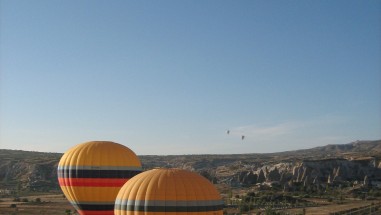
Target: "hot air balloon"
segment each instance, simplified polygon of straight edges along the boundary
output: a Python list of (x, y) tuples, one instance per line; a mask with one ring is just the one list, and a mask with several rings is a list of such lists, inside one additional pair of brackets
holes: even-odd
[(132, 178), (120, 189), (115, 202), (115, 215), (163, 215), (167, 214), (180, 215), (222, 215), (224, 203), (215, 187), (207, 179), (196, 173), (180, 169), (154, 169), (142, 173)]
[(142, 171), (141, 163), (135, 153), (127, 147), (117, 143), (105, 141), (93, 141), (80, 144), (68, 150), (62, 157), (58, 165), (58, 180), (61, 188), (66, 197), (76, 209), (80, 215), (112, 215), (114, 211), (114, 207), (115, 199), (120, 189), (128, 180)]

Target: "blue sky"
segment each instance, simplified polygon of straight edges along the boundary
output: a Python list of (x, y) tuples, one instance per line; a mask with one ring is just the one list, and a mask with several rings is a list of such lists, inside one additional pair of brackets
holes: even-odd
[[(37, 1), (1, 0), (0, 143), (0, 148), (55, 152), (64, 152), (73, 145), (92, 140), (110, 140), (126, 145), (139, 154), (202, 154), (259, 153), (291, 150), (333, 144), (342, 144), (357, 140), (381, 140), (381, 1), (375, 1), (211, 1)], [(246, 135), (245, 140), (241, 141), (241, 135)]]

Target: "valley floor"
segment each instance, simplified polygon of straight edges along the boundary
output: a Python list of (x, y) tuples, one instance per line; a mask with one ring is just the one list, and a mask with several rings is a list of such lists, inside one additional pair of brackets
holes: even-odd
[(75, 211), (75, 210), (62, 194), (55, 194), (53, 195), (44, 195), (30, 196), (20, 197), (20, 201), (15, 202), (13, 198), (0, 198), (0, 215), (38, 215), (67, 214), (66, 210)]
[[(0, 215), (32, 215), (70, 214), (69, 211), (74, 213), (74, 209), (62, 194), (47, 195), (39, 195), (20, 197), (20, 201), (15, 202), (13, 198), (0, 198)], [(373, 214), (371, 215), (381, 214), (381, 199), (371, 200), (346, 200), (340, 204), (329, 202), (319, 199), (309, 199), (309, 201), (318, 203), (316, 207), (296, 208), (283, 209), (279, 208), (274, 208), (274, 212), (281, 214), (304, 214), (318, 215), (331, 214)], [(265, 214), (265, 210), (263, 209), (250, 210), (250, 214)], [(230, 208), (225, 210), (229, 214), (239, 214), (238, 209)]]

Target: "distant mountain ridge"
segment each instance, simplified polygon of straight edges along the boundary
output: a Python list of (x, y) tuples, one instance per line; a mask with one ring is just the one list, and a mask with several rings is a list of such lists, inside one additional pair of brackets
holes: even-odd
[(288, 151), (276, 153), (268, 153), (270, 154), (279, 155), (290, 154), (294, 154), (298, 155), (304, 154), (304, 156), (312, 156), (310, 155), (319, 156), (326, 156), (333, 155), (337, 156), (350, 155), (350, 154), (354, 155), (365, 156), (365, 155), (370, 156), (378, 156), (381, 152), (381, 140), (367, 141), (362, 141), (358, 140), (353, 142), (345, 144), (331, 144), (323, 146), (320, 146), (308, 149), (303, 149), (292, 151)]
[[(363, 180), (364, 176), (371, 178), (381, 177), (381, 140), (373, 141), (357, 141), (346, 144), (329, 145), (307, 149), (275, 153), (230, 154), (192, 155), (139, 155), (144, 169), (150, 169), (156, 167), (171, 167), (188, 169), (199, 172), (216, 183), (229, 181), (230, 184), (239, 183), (249, 185), (259, 181), (283, 180), (286, 184), (286, 180), (299, 181), (313, 178), (326, 181), (335, 179), (339, 180)], [(63, 153), (50, 153), (15, 150), (0, 149), (0, 195), (2, 190), (7, 190), (23, 189), (39, 191), (59, 190), (57, 179), (57, 165)], [(360, 162), (355, 160), (365, 160)], [(356, 168), (356, 172), (351, 171)]]
[(347, 152), (362, 153), (366, 153), (371, 152), (380, 153), (381, 151), (381, 141), (356, 141), (351, 143), (345, 144), (332, 144), (324, 146), (316, 147), (308, 150), (318, 150), (323, 152), (332, 151), (333, 151), (341, 153)]

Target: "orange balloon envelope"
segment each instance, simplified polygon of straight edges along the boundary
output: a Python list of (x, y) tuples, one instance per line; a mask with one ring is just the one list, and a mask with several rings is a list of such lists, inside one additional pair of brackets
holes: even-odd
[(142, 171), (141, 163), (135, 153), (127, 147), (116, 143), (105, 141), (93, 141), (80, 144), (67, 151), (62, 157), (58, 165), (58, 180), (61, 188), (66, 197), (81, 215), (113, 215), (115, 199), (120, 189), (128, 180)]
[(115, 202), (115, 215), (162, 215), (166, 214), (187, 215), (196, 215), (200, 214), (207, 215), (223, 215), (223, 202), (220, 195), (214, 186), (205, 178), (196, 173), (185, 170), (177, 169), (154, 169), (142, 173), (132, 178), (120, 189)]

